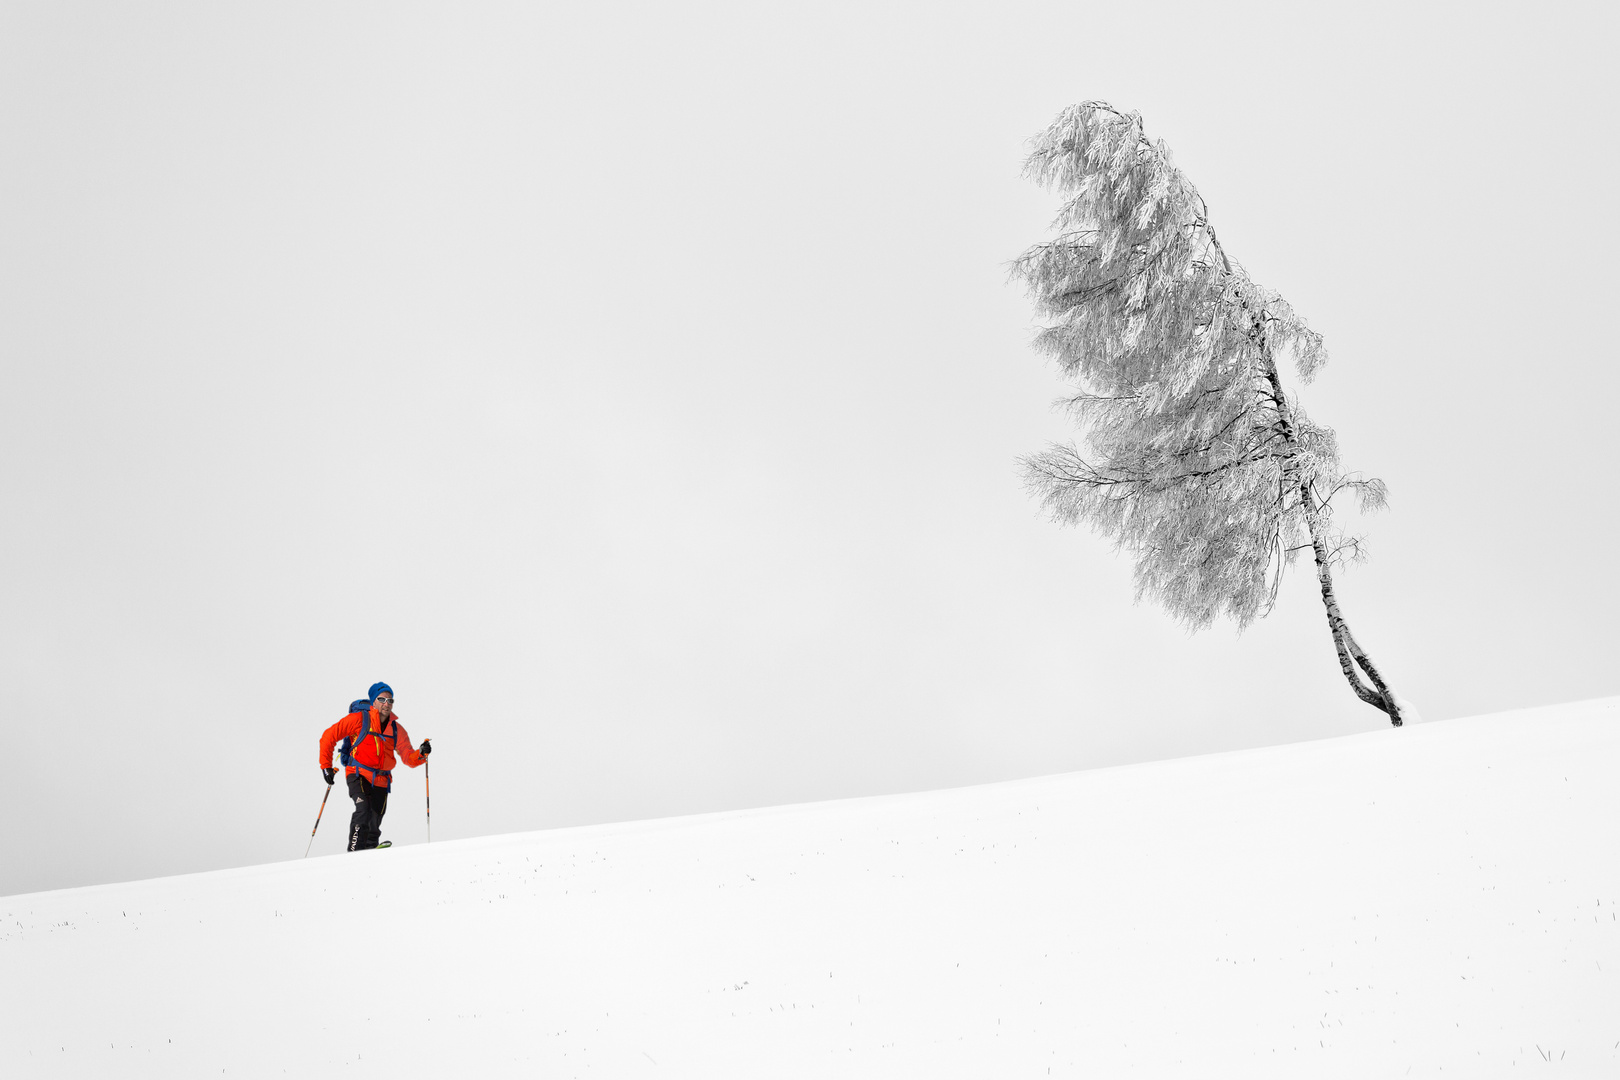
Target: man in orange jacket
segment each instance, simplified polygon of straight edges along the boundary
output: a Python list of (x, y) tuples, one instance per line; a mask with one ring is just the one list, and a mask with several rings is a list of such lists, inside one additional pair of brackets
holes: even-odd
[(331, 764), (335, 744), (342, 737), (342, 763), (346, 768), (347, 787), (356, 807), (351, 818), (348, 851), (378, 848), (381, 820), (385, 812), (396, 755), (412, 768), (422, 765), (431, 751), (430, 740), (424, 739), (419, 750), (413, 749), (409, 736), (392, 711), (394, 700), (392, 688), (380, 681), (369, 688), (369, 701), (355, 701), (356, 709), (325, 731), (320, 742), (319, 760), (327, 785), (334, 785), (336, 769)]

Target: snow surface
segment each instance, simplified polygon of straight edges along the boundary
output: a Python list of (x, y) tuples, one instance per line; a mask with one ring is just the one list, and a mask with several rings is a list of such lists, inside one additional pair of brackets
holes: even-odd
[(1620, 697), (1292, 745), (964, 789), (412, 846), (141, 882), (0, 897), (0, 1072), (9, 1077), (371, 1076), (386, 1077), (1225, 1077), (1620, 1076)]

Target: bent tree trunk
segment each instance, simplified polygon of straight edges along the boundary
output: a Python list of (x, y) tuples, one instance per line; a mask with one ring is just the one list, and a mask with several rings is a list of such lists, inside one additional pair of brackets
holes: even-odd
[[(1299, 487), (1301, 506), (1310, 535), (1317, 573), (1331, 633), (1343, 673), (1357, 697), (1385, 713), (1394, 727), (1402, 726), (1403, 718), (1395, 695), (1351, 633), (1338, 605), (1331, 575), (1331, 556), (1320, 524), (1319, 509), (1309, 481), (1303, 481)], [(1283, 437), (1291, 446), (1297, 443), (1295, 427), (1270, 348), (1266, 341), (1263, 323), (1256, 316), (1252, 325), (1251, 334), (1262, 354), (1265, 374), (1270, 387), (1270, 394), (1279, 418)], [(1362, 672), (1370, 682), (1370, 687), (1361, 677)]]
[[(1330, 629), (1343, 673), (1358, 697), (1387, 714), (1393, 726), (1402, 726), (1403, 718), (1395, 695), (1378, 672), (1377, 668), (1355, 640), (1339, 608), (1330, 573), (1330, 556), (1316, 523), (1315, 509), (1309, 490), (1305, 489), (1302, 493), (1309, 511), (1308, 518), (1317, 572)], [(1358, 666), (1373, 686), (1367, 686), (1357, 672)]]

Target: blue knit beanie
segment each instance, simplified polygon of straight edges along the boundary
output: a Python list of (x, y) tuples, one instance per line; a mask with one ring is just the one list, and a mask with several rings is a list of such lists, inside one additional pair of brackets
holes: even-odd
[(383, 682), (378, 682), (371, 685), (368, 692), (370, 703), (374, 705), (378, 696), (385, 691), (392, 696), (393, 692), (392, 688), (387, 684)]

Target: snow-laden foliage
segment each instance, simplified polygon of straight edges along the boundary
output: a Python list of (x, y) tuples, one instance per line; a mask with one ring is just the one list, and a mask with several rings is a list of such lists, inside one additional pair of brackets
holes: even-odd
[(1195, 629), (1225, 614), (1242, 626), (1267, 610), (1286, 563), (1321, 538), (1330, 560), (1359, 553), (1359, 543), (1331, 529), (1331, 498), (1354, 488), (1368, 509), (1383, 503), (1383, 484), (1342, 473), (1333, 431), (1313, 423), (1281, 386), (1278, 361), (1288, 361), (1306, 382), (1327, 362), (1324, 344), (1281, 296), (1257, 284), (1224, 252), (1210, 224), (1206, 204), (1163, 145), (1146, 137), (1140, 117), (1094, 102), (1068, 108), (1032, 143), (1025, 174), (1063, 196), (1053, 239), (1028, 249), (1013, 266), (1046, 323), (1035, 338), (1036, 348), (1053, 358), (1078, 391), (1064, 403), (1083, 428), (1085, 447), (1055, 446), (1025, 461), (1027, 482), (1056, 520), (1089, 524), (1135, 555), (1138, 598), (1149, 597)]

